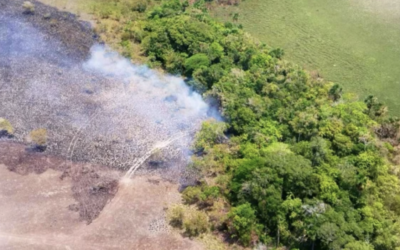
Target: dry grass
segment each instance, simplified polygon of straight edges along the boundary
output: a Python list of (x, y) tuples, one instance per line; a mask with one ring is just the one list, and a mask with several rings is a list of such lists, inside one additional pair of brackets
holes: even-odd
[(191, 237), (200, 235), (207, 232), (209, 227), (208, 217), (206, 213), (197, 209), (193, 207), (180, 204), (174, 204), (168, 209), (167, 218), (169, 223), (174, 227), (182, 229), (184, 234)]
[(222, 243), (222, 240), (220, 239), (216, 236), (209, 233), (207, 233), (203, 235), (202, 236), (199, 240), (203, 244), (206, 250), (228, 250), (228, 246)]

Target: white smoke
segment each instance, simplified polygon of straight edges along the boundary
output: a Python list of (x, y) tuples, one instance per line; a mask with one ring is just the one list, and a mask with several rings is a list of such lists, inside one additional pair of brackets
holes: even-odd
[(192, 116), (205, 117), (208, 110), (208, 106), (199, 94), (191, 90), (185, 83), (182, 78), (165, 74), (163, 75), (154, 70), (150, 69), (146, 66), (139, 66), (131, 63), (128, 59), (124, 58), (117, 53), (100, 45), (94, 45), (91, 50), (91, 57), (84, 65), (84, 69), (93, 70), (106, 76), (119, 78), (126, 84), (135, 86), (137, 94), (133, 94), (132, 98), (141, 94), (147, 93), (152, 101), (169, 103), (179, 109), (184, 109), (186, 115)]
[[(88, 60), (84, 62), (70, 55), (62, 43), (55, 37), (48, 36), (28, 23), (5, 16), (0, 15), (0, 117), (5, 117), (15, 126), (17, 139), (23, 141), (31, 129), (46, 128), (49, 134), (47, 152), (78, 161), (86, 161), (126, 169), (160, 142), (167, 141), (179, 134), (187, 134), (191, 135), (199, 129), (202, 121), (216, 114), (202, 98), (199, 94), (191, 90), (180, 77), (165, 74), (141, 65), (136, 65), (104, 46), (96, 45), (92, 47)], [(169, 159), (186, 158), (192, 136), (187, 136), (172, 144), (166, 151), (171, 152)]]

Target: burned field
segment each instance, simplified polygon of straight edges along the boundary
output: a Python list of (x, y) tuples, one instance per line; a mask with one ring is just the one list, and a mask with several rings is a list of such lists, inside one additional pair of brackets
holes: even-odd
[[(18, 1), (4, 4), (0, 17), (1, 32), (0, 37), (0, 68), (1, 72), (0, 83), (0, 113), (14, 125), (17, 139), (23, 141), (29, 131), (38, 128), (47, 129), (49, 140), (46, 151), (76, 161), (88, 161), (121, 169), (128, 169), (136, 158), (141, 157), (157, 142), (167, 140), (182, 133), (191, 134), (197, 127), (200, 121), (205, 117), (207, 106), (198, 95), (191, 93), (182, 80), (171, 76), (163, 76), (142, 66), (136, 66), (100, 45), (93, 46), (97, 43), (91, 30), (85, 31), (84, 25), (79, 23), (66, 32), (72, 37), (83, 35), (82, 39), (69, 39), (47, 30), (49, 20), (41, 18), (39, 23), (46, 22), (41, 26), (31, 24), (32, 17), (22, 14)], [(68, 17), (65, 21), (61, 15), (57, 22), (58, 27), (64, 26), (63, 22), (73, 22)], [(178, 157), (178, 147), (169, 150), (171, 157)], [(82, 47), (82, 51), (71, 52), (76, 45)], [(35, 16), (41, 16), (37, 9)]]
[[(165, 204), (179, 201), (178, 186), (193, 180), (185, 169), (191, 140), (201, 121), (207, 117), (208, 106), (198, 94), (191, 92), (180, 78), (162, 75), (145, 67), (134, 65), (110, 50), (98, 41), (89, 24), (83, 23), (74, 16), (34, 1), (35, 13), (24, 13), (23, 1), (0, 0), (0, 116), (10, 121), (15, 129), (14, 138), (0, 137), (0, 180), (6, 184), (0, 189), (0, 212), (5, 215), (0, 226), (0, 249), (160, 249), (196, 249), (195, 244), (168, 231), (168, 225), (163, 225)], [(39, 128), (47, 131), (46, 152), (34, 152), (27, 142), (29, 132)], [(128, 170), (130, 179), (120, 181)], [(163, 229), (153, 231), (159, 223)]]

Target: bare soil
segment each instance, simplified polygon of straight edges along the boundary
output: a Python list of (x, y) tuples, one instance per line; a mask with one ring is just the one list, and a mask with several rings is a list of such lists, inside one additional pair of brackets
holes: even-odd
[(24, 144), (6, 143), (2, 142), (0, 146), (0, 174), (2, 182), (0, 189), (0, 249), (83, 249), (201, 249), (200, 245), (171, 231), (165, 220), (165, 210), (169, 203), (180, 202), (180, 195), (178, 191), (178, 185), (168, 182), (157, 176), (137, 176), (133, 179), (126, 179), (118, 181), (122, 174), (115, 170), (95, 165), (69, 162), (57, 157), (26, 151)]
[(0, 163), (5, 164), (9, 170), (22, 175), (36, 174), (40, 175), (50, 169), (61, 172), (60, 181), (68, 177), (72, 185), (71, 190), (76, 203), (70, 205), (70, 210), (79, 211), (79, 215), (80, 219), (89, 223), (98, 216), (108, 201), (117, 193), (118, 187), (118, 181), (120, 178), (120, 173), (101, 166), (82, 163), (73, 163), (54, 156), (50, 156), (45, 154), (35, 153), (28, 150), (26, 145), (18, 143), (6, 142), (0, 142)]

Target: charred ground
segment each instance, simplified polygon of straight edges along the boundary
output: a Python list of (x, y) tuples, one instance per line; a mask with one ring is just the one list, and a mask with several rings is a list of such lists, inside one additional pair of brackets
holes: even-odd
[[(200, 249), (196, 244), (170, 232), (164, 217), (166, 203), (179, 202), (178, 183), (187, 183), (181, 178), (187, 157), (187, 147), (192, 132), (196, 129), (198, 117), (178, 118), (185, 110), (174, 95), (174, 101), (165, 101), (172, 91), (158, 85), (165, 79), (142, 67), (134, 68), (135, 82), (128, 82), (115, 75), (86, 69), (85, 65), (93, 54), (93, 45), (101, 43), (89, 24), (78, 20), (75, 16), (33, 1), (35, 13), (23, 13), (23, 1), (0, 0), (0, 116), (8, 119), (15, 128), (14, 138), (0, 137), (0, 167), (4, 184), (0, 191), (0, 210), (4, 215), (0, 229), (0, 248), (5, 249), (64, 249), (70, 247), (78, 249)], [(120, 179), (128, 168), (160, 142), (173, 138), (178, 133), (189, 135), (144, 159), (146, 167), (140, 170), (134, 181), (121, 184)], [(30, 151), (26, 139), (30, 130), (43, 128), (48, 132), (47, 151), (42, 153)], [(153, 89), (145, 89), (137, 84), (150, 83), (157, 79)], [(177, 78), (166, 77), (165, 81), (176, 82)], [(97, 51), (108, 55), (104, 48)], [(147, 115), (153, 111), (161, 115)], [(124, 65), (131, 66), (123, 60)]]

